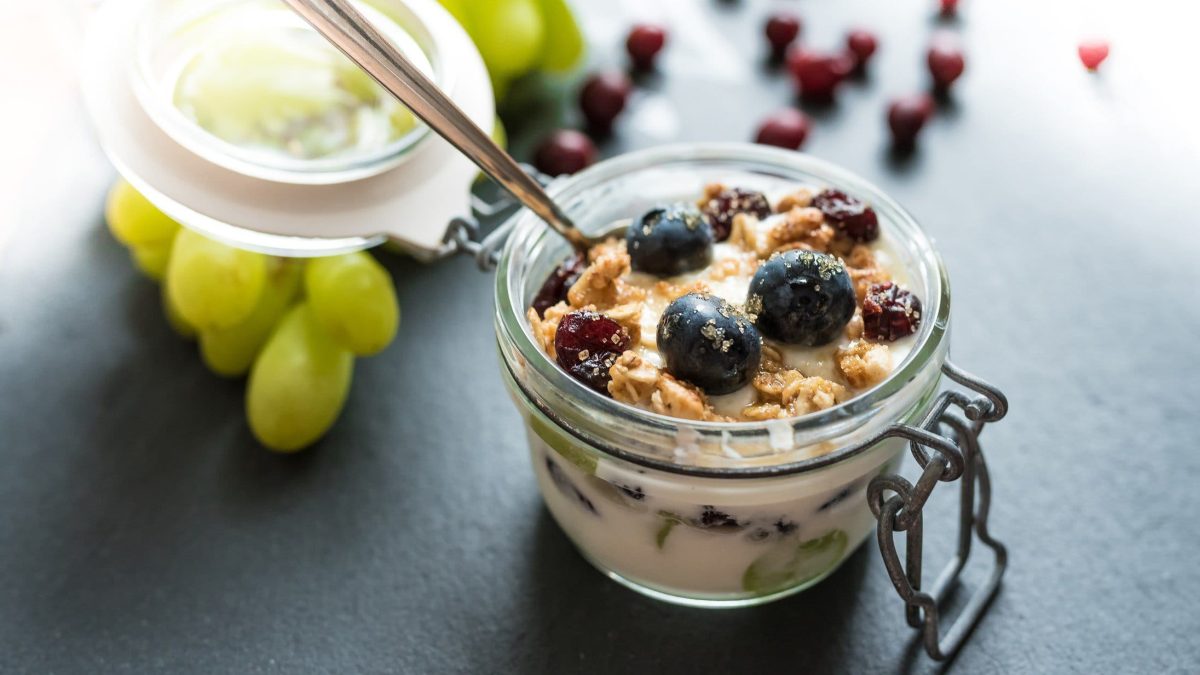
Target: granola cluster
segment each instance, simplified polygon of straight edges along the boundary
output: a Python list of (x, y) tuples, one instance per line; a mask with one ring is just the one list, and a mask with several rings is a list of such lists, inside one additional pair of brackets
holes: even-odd
[[(864, 328), (863, 304), (873, 286), (891, 281), (891, 276), (871, 245), (846, 232), (843, 221), (833, 220), (815, 205), (816, 191), (803, 186), (770, 204), (757, 194), (711, 183), (697, 203), (709, 220), (725, 227), (722, 253), (702, 270), (664, 279), (633, 270), (625, 241), (613, 239), (596, 246), (588, 253), (587, 264), (561, 300), (540, 312), (533, 307), (527, 312), (533, 336), (551, 358), (556, 358), (555, 338), (562, 318), (573, 312), (593, 311), (617, 322), (629, 334), (630, 346), (609, 367), (607, 391), (615, 400), (670, 416), (693, 420), (762, 420), (793, 417), (827, 409), (884, 380), (893, 369), (893, 356), (887, 344), (871, 340)], [(667, 304), (689, 293), (717, 294), (729, 284), (744, 284), (772, 255), (796, 249), (833, 255), (843, 262), (857, 297), (857, 307), (839, 339), (799, 363), (788, 363), (783, 346), (765, 341), (761, 361), (745, 389), (717, 399), (729, 399), (717, 406), (702, 389), (669, 373), (656, 346), (656, 328)], [(754, 322), (756, 307), (740, 306), (737, 310)]]

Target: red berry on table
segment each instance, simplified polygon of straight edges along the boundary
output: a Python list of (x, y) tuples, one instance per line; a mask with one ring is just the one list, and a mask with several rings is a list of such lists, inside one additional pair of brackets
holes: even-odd
[(952, 17), (956, 15), (959, 2), (959, 0), (940, 0), (940, 12), (943, 17)]
[(788, 52), (787, 65), (795, 81), (800, 94), (811, 99), (831, 99), (838, 85), (847, 73), (847, 60), (844, 56), (825, 54), (800, 48), (793, 48)]
[(773, 113), (763, 121), (757, 132), (756, 143), (797, 150), (802, 146), (811, 129), (811, 123), (807, 115), (799, 110), (792, 108), (786, 108)]
[(929, 49), (927, 58), (928, 66), (936, 87), (941, 90), (945, 90), (956, 80), (961, 76), (965, 68), (965, 63), (962, 51), (958, 44), (948, 37), (940, 37), (933, 42)]
[(552, 132), (542, 143), (535, 152), (534, 163), (537, 169), (551, 176), (576, 173), (594, 162), (596, 154), (596, 148), (589, 137), (577, 130), (561, 129)]
[(1087, 69), (1095, 71), (1108, 56), (1110, 47), (1106, 40), (1098, 39), (1092, 39), (1081, 42), (1078, 47), (1078, 54), (1080, 59)]
[(600, 131), (610, 131), (613, 122), (623, 109), (632, 89), (632, 85), (628, 77), (620, 71), (611, 71), (592, 75), (585, 83), (580, 93), (579, 102), (582, 113), (591, 127)]
[(776, 56), (782, 56), (788, 47), (798, 36), (802, 27), (802, 23), (799, 17), (789, 12), (777, 12), (769, 17), (765, 25), (764, 31), (772, 50), (772, 54)]
[(878, 45), (876, 36), (870, 31), (863, 29), (854, 29), (849, 32), (847, 36), (847, 49), (856, 57), (856, 67), (861, 68), (865, 66), (877, 49)]
[(665, 45), (666, 39), (666, 31), (661, 27), (649, 24), (637, 24), (631, 30), (626, 41), (626, 48), (635, 67), (639, 70), (648, 70), (652, 69), (657, 55)]
[(918, 94), (897, 98), (889, 105), (887, 119), (894, 143), (897, 147), (906, 148), (913, 146), (920, 131), (932, 116), (935, 104), (927, 94)]

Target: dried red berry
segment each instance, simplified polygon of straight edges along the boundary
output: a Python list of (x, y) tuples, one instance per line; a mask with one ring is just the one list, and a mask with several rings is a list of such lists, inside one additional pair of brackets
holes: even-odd
[(596, 150), (590, 138), (581, 132), (567, 129), (561, 129), (552, 132), (542, 143), (535, 152), (534, 163), (538, 170), (552, 176), (575, 173), (590, 165), (595, 160)]
[(944, 17), (949, 18), (955, 16), (958, 8), (959, 0), (940, 0), (940, 14)]
[(1078, 47), (1078, 54), (1080, 59), (1087, 69), (1093, 71), (1097, 70), (1101, 63), (1108, 57), (1110, 47), (1107, 41), (1099, 39), (1094, 39), (1081, 42)]
[(849, 32), (847, 36), (847, 47), (850, 53), (854, 55), (856, 69), (863, 69), (867, 63), (876, 51), (878, 46), (877, 37), (871, 32), (864, 29), (854, 29)]
[(775, 146), (793, 150), (798, 150), (803, 144), (811, 128), (811, 123), (807, 115), (794, 108), (787, 108), (775, 112), (764, 120), (757, 132), (756, 143)]
[(734, 216), (739, 213), (747, 213), (762, 219), (770, 215), (772, 211), (770, 204), (762, 193), (740, 188), (727, 188), (703, 204), (701, 211), (711, 225), (715, 241), (724, 241), (730, 236)]
[(619, 356), (630, 345), (630, 337), (626, 330), (614, 320), (596, 312), (588, 310), (581, 310), (566, 314), (561, 320), (555, 333), (555, 346), (557, 362), (573, 377), (594, 390), (607, 394), (607, 385), (610, 380), (609, 369)]
[(580, 108), (590, 127), (596, 130), (607, 132), (616, 118), (623, 110), (633, 87), (628, 77), (620, 71), (609, 71), (596, 74), (587, 79), (580, 92), (579, 101)]
[(897, 98), (891, 103), (888, 110), (887, 119), (894, 144), (900, 148), (907, 148), (914, 145), (917, 135), (932, 116), (934, 108), (933, 99), (925, 93)]
[(921, 317), (921, 302), (915, 295), (892, 282), (884, 282), (871, 285), (863, 302), (862, 314), (864, 327), (864, 336), (870, 340), (894, 341), (916, 332), (920, 325)]
[(933, 42), (929, 49), (927, 57), (928, 66), (936, 87), (943, 90), (948, 88), (951, 84), (961, 76), (965, 68), (964, 56), (961, 49), (955, 41), (945, 37), (941, 37)]
[(764, 28), (765, 35), (771, 47), (773, 56), (783, 56), (788, 46), (799, 36), (802, 26), (801, 18), (789, 12), (777, 12), (769, 17)]
[(631, 29), (626, 42), (626, 48), (635, 67), (639, 70), (649, 70), (653, 68), (655, 58), (665, 45), (666, 39), (666, 31), (660, 26), (649, 24), (637, 24)]
[(837, 231), (855, 241), (868, 242), (878, 238), (879, 229), (877, 216), (873, 209), (861, 201), (838, 190), (827, 189), (818, 194), (812, 201), (812, 206), (820, 210)]
[(546, 309), (566, 300), (568, 291), (578, 280), (585, 266), (585, 253), (577, 252), (562, 262), (546, 279), (532, 301), (531, 305), (540, 316), (544, 316)]
[(800, 48), (793, 48), (788, 52), (787, 65), (796, 83), (799, 93), (804, 97), (817, 100), (827, 100), (832, 98), (838, 85), (853, 66), (852, 62), (843, 55), (824, 54)]

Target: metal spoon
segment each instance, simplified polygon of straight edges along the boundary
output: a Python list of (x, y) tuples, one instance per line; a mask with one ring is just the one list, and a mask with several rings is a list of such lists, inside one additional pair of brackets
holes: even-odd
[(362, 68), (431, 128), (477, 165), (482, 171), (508, 190), (518, 201), (536, 214), (578, 249), (584, 250), (600, 240), (583, 234), (544, 191), (539, 183), (530, 176), (447, 96), (395, 47), (347, 0), (283, 0), (296, 12), (350, 59)]

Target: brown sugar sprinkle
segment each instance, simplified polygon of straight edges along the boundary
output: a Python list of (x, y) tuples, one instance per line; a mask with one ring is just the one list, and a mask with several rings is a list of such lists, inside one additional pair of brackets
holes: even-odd
[(846, 380), (852, 386), (858, 388), (870, 387), (884, 380), (891, 371), (892, 359), (889, 349), (886, 345), (868, 342), (864, 340), (857, 340), (837, 350), (836, 357), (838, 366)]
[(810, 188), (801, 188), (781, 198), (775, 206), (776, 213), (784, 213), (798, 207), (802, 208), (810, 206), (815, 194)]

